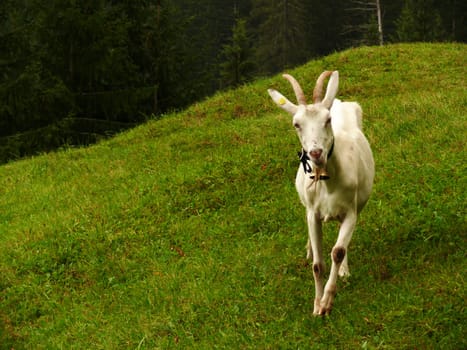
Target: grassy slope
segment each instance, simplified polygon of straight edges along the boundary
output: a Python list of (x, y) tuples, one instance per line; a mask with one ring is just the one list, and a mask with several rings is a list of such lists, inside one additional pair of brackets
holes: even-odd
[[(290, 87), (280, 78), (259, 81), (237, 90), (218, 95), (183, 112), (154, 121), (95, 146), (50, 154), (0, 167), (0, 349), (45, 348), (109, 349), (196, 348), (371, 348), (385, 349), (466, 348), (465, 329), (466, 166), (465, 161), (466, 109), (466, 45), (420, 44), (349, 50), (310, 63), (292, 72), (310, 93), (316, 76), (324, 69), (339, 69), (341, 77), (340, 99), (360, 101), (365, 113), (364, 125), (376, 158), (377, 172), (374, 193), (360, 220), (352, 242), (349, 260), (352, 275), (348, 281), (340, 281), (333, 314), (326, 319), (312, 317), (312, 271), (305, 263), (306, 230), (303, 211), (293, 186), (299, 146), (288, 116), (275, 108), (265, 90), (272, 86), (293, 97)], [(327, 251), (332, 246), (337, 230), (332, 224), (325, 227)]]

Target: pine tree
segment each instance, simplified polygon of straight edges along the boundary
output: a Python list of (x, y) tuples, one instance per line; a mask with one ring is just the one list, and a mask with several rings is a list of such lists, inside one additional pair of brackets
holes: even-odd
[(221, 54), (224, 60), (220, 65), (221, 71), (221, 87), (228, 86), (237, 86), (251, 79), (252, 77), (255, 66), (252, 60), (252, 51), (246, 28), (246, 21), (238, 18), (232, 30), (232, 37), (231, 41), (223, 46)]
[(381, 4), (380, 0), (350, 0), (344, 10), (347, 15), (344, 23), (342, 34), (350, 45), (384, 45), (382, 15)]
[(252, 23), (257, 26), (256, 35), (256, 45), (257, 43), (256, 58), (257, 64), (260, 69), (260, 73), (268, 73), (275, 72), (305, 62), (310, 56), (311, 41), (307, 37), (311, 24), (308, 15), (308, 8), (309, 4), (300, 0), (253, 0)]
[(399, 17), (396, 21), (396, 31), (397, 39), (403, 42), (426, 41), (438, 41), (443, 40), (446, 36), (444, 29), (443, 29), (441, 17), (439, 13), (435, 8), (433, 0), (407, 0), (403, 8)]

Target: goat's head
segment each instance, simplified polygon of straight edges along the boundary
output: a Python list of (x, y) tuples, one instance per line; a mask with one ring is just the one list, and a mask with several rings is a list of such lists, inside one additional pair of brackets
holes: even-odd
[[(280, 93), (272, 88), (267, 91), (275, 103), (284, 110), (293, 115), (293, 124), (296, 130), (303, 148), (316, 167), (321, 169), (325, 168), (328, 156), (333, 146), (334, 138), (331, 125), (330, 109), (332, 105), (338, 89), (338, 72), (324, 71), (317, 80), (313, 95), (313, 104), (307, 104), (305, 96), (298, 82), (291, 75), (285, 74), (282, 76), (291, 83), (297, 99), (298, 106), (291, 102)], [(322, 99), (323, 86), (325, 79), (330, 76), (324, 99)]]

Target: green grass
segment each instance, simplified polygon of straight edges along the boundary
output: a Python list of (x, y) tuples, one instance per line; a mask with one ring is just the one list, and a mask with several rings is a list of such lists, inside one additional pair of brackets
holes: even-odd
[[(456, 44), (417, 44), (347, 50), (312, 62), (292, 71), (309, 94), (317, 75), (324, 69), (339, 69), (341, 78), (340, 98), (360, 101), (364, 111), (364, 127), (373, 149), (377, 167), (374, 192), (360, 219), (349, 250), (350, 279), (338, 282), (338, 293), (331, 317), (321, 318), (312, 316), (313, 282), (312, 271), (305, 259), (306, 227), (304, 213), (294, 189), (298, 144), (289, 116), (275, 107), (265, 90), (273, 86), (292, 98), (291, 87), (277, 75), (213, 97), (176, 114), (168, 115), (89, 148), (66, 150), (0, 166), (0, 349), (8, 349), (312, 349), (458, 349), (467, 348), (465, 299), (466, 197), (466, 45)], [(325, 226), (325, 245), (328, 252), (336, 237), (336, 225)]]

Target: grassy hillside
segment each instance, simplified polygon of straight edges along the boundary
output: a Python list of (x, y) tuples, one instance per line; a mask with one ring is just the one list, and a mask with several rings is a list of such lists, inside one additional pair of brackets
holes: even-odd
[[(306, 229), (304, 212), (293, 187), (299, 147), (289, 116), (275, 107), (265, 90), (272, 86), (292, 98), (291, 86), (279, 76), (263, 80), (230, 92), (219, 94), (182, 112), (149, 123), (90, 148), (68, 150), (0, 166), (0, 349), (211, 349), (215, 348), (264, 349), (467, 349), (466, 333), (465, 286), (466, 212), (466, 88), (467, 46), (454, 44), (419, 44), (348, 50), (313, 62), (292, 71), (309, 94), (317, 76), (324, 69), (339, 69), (341, 78), (340, 99), (360, 101), (364, 111), (364, 127), (374, 152), (377, 168), (374, 192), (360, 219), (349, 250), (350, 279), (340, 282), (332, 316), (320, 319), (312, 316), (313, 273), (305, 258)], [(325, 226), (325, 248), (329, 251), (336, 237), (336, 225)]]

